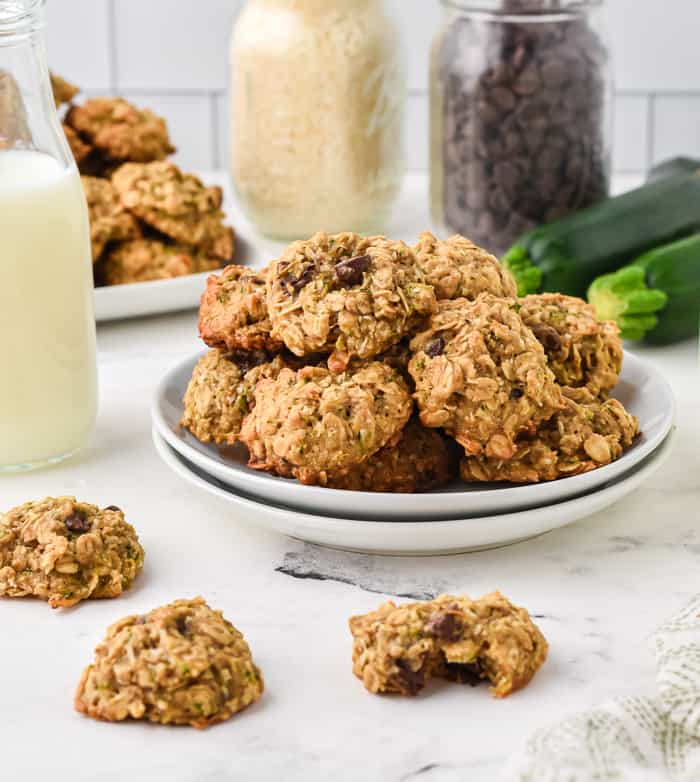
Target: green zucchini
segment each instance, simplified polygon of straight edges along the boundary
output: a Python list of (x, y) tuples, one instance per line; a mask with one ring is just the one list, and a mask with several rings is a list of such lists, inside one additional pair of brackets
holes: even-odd
[(700, 168), (700, 160), (686, 157), (676, 157), (656, 165), (650, 169), (646, 182), (652, 182), (679, 174), (692, 173)]
[(700, 231), (700, 169), (655, 181), (618, 197), (612, 198), (550, 224), (538, 227), (522, 236), (503, 258), (503, 264), (514, 274), (520, 296), (543, 291), (551, 291), (584, 298), (588, 287), (597, 277), (621, 268), (648, 250)]
[(700, 233), (682, 240), (651, 250), (617, 272), (600, 277), (592, 283), (588, 293), (588, 299), (600, 320), (616, 320), (625, 339), (643, 340), (652, 344), (668, 344), (697, 335), (700, 324)]

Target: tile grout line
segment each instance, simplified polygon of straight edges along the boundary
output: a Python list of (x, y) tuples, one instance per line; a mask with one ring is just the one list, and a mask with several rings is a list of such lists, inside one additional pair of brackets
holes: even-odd
[(650, 93), (647, 99), (647, 141), (646, 158), (647, 170), (651, 169), (653, 165), (655, 154), (655, 148), (656, 130), (655, 126), (656, 118), (656, 103), (657, 93)]
[(222, 163), (220, 154), (219, 121), (219, 109), (217, 101), (218, 97), (216, 92), (209, 92), (210, 112), (210, 138), (212, 146), (212, 161), (214, 170), (222, 167)]
[(111, 92), (116, 94), (118, 81), (118, 62), (117, 47), (116, 14), (116, 0), (107, 0), (108, 43), (108, 54), (109, 70), (110, 88)]

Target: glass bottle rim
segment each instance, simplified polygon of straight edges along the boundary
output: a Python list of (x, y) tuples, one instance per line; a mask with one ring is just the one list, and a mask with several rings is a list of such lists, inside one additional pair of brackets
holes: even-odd
[(0, 38), (33, 31), (42, 24), (42, 12), (48, 0), (0, 0)]
[(549, 0), (548, 7), (537, 9), (505, 10), (504, 5), (504, 0), (440, 0), (445, 9), (487, 19), (497, 19), (503, 21), (519, 21), (540, 22), (551, 21), (563, 17), (569, 17), (573, 14), (589, 13), (603, 6), (606, 0)]

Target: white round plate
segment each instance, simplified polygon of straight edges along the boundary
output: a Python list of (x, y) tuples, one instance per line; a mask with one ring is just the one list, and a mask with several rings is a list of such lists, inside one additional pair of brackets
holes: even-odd
[(156, 392), (152, 411), (154, 427), (171, 447), (202, 470), (231, 488), (267, 502), (279, 503), (315, 514), (344, 515), (351, 506), (354, 517), (369, 519), (445, 519), (501, 513), (542, 506), (584, 494), (627, 472), (656, 449), (668, 434), (673, 424), (674, 404), (671, 388), (659, 372), (632, 355), (626, 354), (621, 380), (614, 394), (640, 419), (642, 434), (631, 448), (618, 461), (594, 471), (548, 483), (525, 485), (468, 483), (458, 480), (441, 490), (419, 494), (353, 492), (303, 485), (295, 481), (255, 471), (247, 467), (247, 450), (241, 445), (229, 449), (201, 443), (178, 425), (183, 413), (182, 400), (198, 355), (183, 361), (166, 374)]
[(259, 502), (227, 487), (192, 464), (170, 447), (154, 428), (153, 436), (156, 449), (163, 460), (179, 477), (230, 505), (235, 520), (278, 532), (314, 544), (365, 553), (404, 555), (431, 555), (460, 553), (511, 544), (562, 527), (600, 511), (616, 502), (643, 484), (663, 463), (671, 451), (673, 436), (672, 432), (657, 450), (624, 476), (593, 492), (579, 498), (548, 506), (514, 513), (445, 521), (370, 521), (314, 515), (299, 512), (287, 507)]

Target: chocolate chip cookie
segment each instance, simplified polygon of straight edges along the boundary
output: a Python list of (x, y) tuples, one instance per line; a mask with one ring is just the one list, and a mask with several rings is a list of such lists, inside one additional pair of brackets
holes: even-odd
[(639, 432), (639, 423), (617, 399), (602, 400), (576, 392), (575, 397), (586, 400), (580, 403), (566, 396), (566, 406), (540, 428), (534, 436), (521, 436), (516, 441), (516, 452), (511, 458), (504, 460), (480, 456), (464, 458), (461, 465), (461, 475), (465, 481), (503, 481), (515, 483), (536, 483), (584, 473), (608, 464), (617, 459), (632, 445)]
[(148, 109), (139, 109), (121, 98), (92, 98), (80, 106), (73, 106), (66, 115), (65, 122), (75, 131), (110, 160), (115, 162), (124, 161), (147, 162), (161, 160), (176, 151), (170, 141), (165, 121)]
[(158, 240), (145, 238), (119, 243), (107, 252), (98, 268), (98, 280), (104, 285), (114, 285), (170, 279), (177, 277), (209, 271), (219, 267), (220, 261), (188, 246), (167, 243)]
[(195, 246), (208, 255), (227, 261), (232, 259), (234, 252), (234, 229), (224, 225), (224, 215), (221, 210), (223, 195), (221, 187), (206, 187), (197, 176), (183, 173), (173, 162), (154, 162), (149, 164), (128, 163), (119, 168), (113, 176), (112, 180), (125, 208), (154, 229), (178, 243)]
[(318, 233), (309, 240), (292, 243), (280, 259), (270, 265), (267, 302), (274, 335), (282, 339), (289, 350), (298, 355), (316, 352), (331, 353), (330, 368), (342, 372), (354, 356), (363, 359), (376, 357), (402, 339), (421, 319), (435, 311), (436, 303), (433, 287), (426, 284), (417, 266), (414, 251), (401, 242), (392, 242), (383, 237), (364, 238), (352, 233), (333, 235)]
[(515, 297), (517, 293), (517, 286), (513, 277), (500, 263), (498, 259), (463, 236), (456, 235), (445, 241), (440, 241), (431, 232), (427, 231), (420, 236), (415, 249), (418, 266), (423, 272), (426, 281), (433, 286), (438, 300), (464, 298), (472, 300), (482, 293), (487, 293), (501, 297)]
[(80, 169), (82, 165), (95, 150), (81, 138), (70, 126), (63, 124), (62, 128), (72, 154)]
[(595, 396), (608, 394), (617, 384), (623, 361), (623, 347), (618, 328), (614, 321), (598, 322), (594, 308), (580, 299), (556, 293), (545, 293), (528, 296), (520, 300), (520, 315), (544, 347), (550, 367), (560, 385), (573, 388), (586, 388)]
[(443, 678), (462, 683), (475, 684), (489, 679), (494, 696), (501, 698), (527, 685), (545, 661), (548, 653), (547, 642), (524, 608), (517, 608), (496, 591), (475, 601), (465, 596), (457, 597), (443, 595), (430, 602), (399, 605), (389, 602), (367, 615), (353, 617), (349, 623), (353, 639), (353, 671), (370, 692), (417, 695), (431, 678)]
[(468, 455), (480, 455), (501, 459), (511, 459), (517, 450), (514, 441), (518, 433), (535, 430), (540, 422), (547, 420), (564, 405), (560, 388), (547, 364), (544, 349), (520, 317), (516, 300), (498, 298), (483, 293), (475, 302), (462, 299), (440, 302), (438, 313), (432, 318), (428, 329), (414, 338), (410, 344), (414, 355), (408, 368), (416, 383), (416, 397), (422, 423), (427, 427), (443, 428), (463, 446)]
[(186, 428), (201, 442), (232, 446), (238, 439), (243, 421), (254, 405), (254, 392), (257, 382), (263, 378), (275, 379), (287, 364), (279, 355), (273, 358), (261, 351), (253, 352), (212, 350), (203, 356), (196, 365), (184, 398), (184, 413), (180, 424)]
[(108, 180), (91, 177), (82, 177), (81, 179), (88, 206), (93, 264), (98, 261), (108, 243), (115, 241), (121, 241), (135, 238), (141, 235), (140, 229), (134, 217), (125, 211), (116, 192)]
[(144, 552), (133, 527), (125, 521), (122, 511), (113, 505), (103, 509), (93, 505), (79, 502), (74, 497), (58, 497), (24, 504), (0, 515), (0, 596), (13, 597), (33, 596), (47, 601), (52, 608), (72, 606), (87, 598), (114, 598), (129, 588), (143, 566)]
[(283, 368), (276, 380), (262, 379), (255, 388), (255, 406), (243, 423), (240, 439), (250, 450), (250, 467), (287, 477), (296, 476), (302, 483), (326, 485), (329, 474), (341, 476), (354, 466), (362, 464), (383, 447), (397, 442), (412, 410), (410, 395), (403, 379), (391, 367), (375, 362), (334, 374), (325, 366), (306, 367), (297, 371)]
[(446, 439), (435, 430), (425, 428), (413, 418), (405, 427), (398, 442), (394, 445), (384, 447), (362, 464), (351, 468), (344, 476), (329, 475), (326, 485), (331, 488), (354, 491), (407, 493), (426, 492), (446, 485), (455, 474), (451, 452)]
[(74, 699), (75, 709), (93, 718), (106, 721), (143, 720), (166, 725), (189, 725), (200, 729), (227, 720), (259, 699), (264, 687), (261, 672), (252, 660), (250, 649), (243, 636), (220, 612), (212, 610), (201, 597), (190, 600), (179, 600), (143, 615), (128, 616), (109, 627), (105, 639), (96, 649), (94, 662), (82, 674)]
[(228, 265), (219, 274), (210, 276), (201, 299), (199, 315), (199, 332), (202, 339), (210, 347), (228, 350), (265, 350), (269, 352), (277, 352), (283, 348), (283, 343), (272, 335), (266, 299), (266, 270), (256, 271), (237, 265)]

